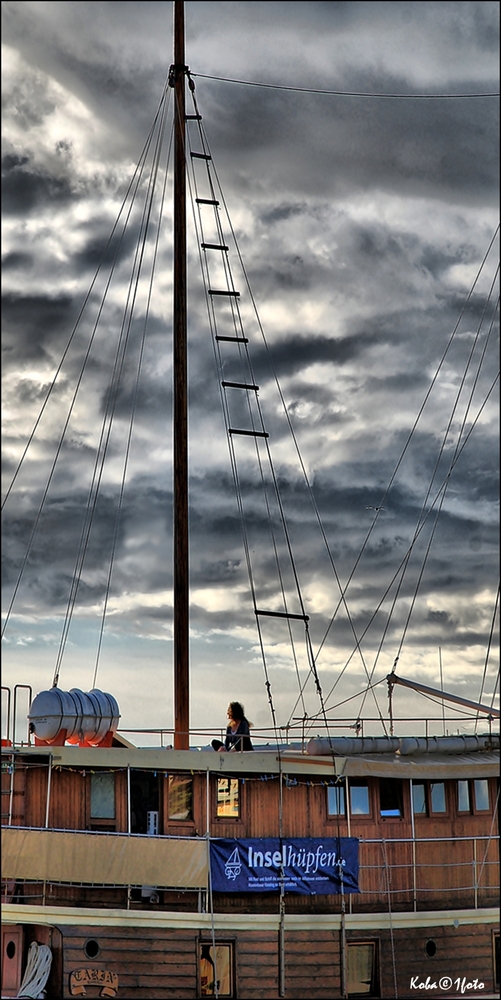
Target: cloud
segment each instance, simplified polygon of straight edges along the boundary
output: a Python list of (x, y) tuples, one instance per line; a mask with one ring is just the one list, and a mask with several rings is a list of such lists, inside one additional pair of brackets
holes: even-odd
[[(195, 75), (196, 96), (246, 269), (242, 274), (222, 205), (219, 215), (249, 343), (248, 357), (230, 342), (211, 342), (211, 322), (222, 336), (239, 334), (231, 310), (220, 301), (209, 314), (200, 284), (190, 215), (189, 297), (191, 610), (194, 725), (223, 714), (230, 691), (263, 726), (268, 712), (254, 608), (306, 608), (323, 687), (357, 715), (369, 673), (385, 677), (402, 642), (401, 669), (432, 683), (441, 647), (450, 685), (464, 684), (476, 699), (495, 600), (497, 480), (497, 425), (493, 394), (486, 403), (497, 368), (491, 256), (481, 265), (496, 224), (498, 186), (497, 101), (486, 98), (424, 101), (325, 96), (229, 84)], [(38, 687), (49, 685), (89, 502), (100, 481), (62, 673), (61, 686), (90, 684), (112, 553), (113, 564), (99, 684), (120, 689), (124, 718), (136, 725), (138, 663), (152, 688), (171, 690), (172, 606), (172, 506), (171, 217), (169, 189), (158, 253), (155, 295), (148, 306), (151, 242), (136, 292), (130, 289), (149, 182), (141, 177), (139, 210), (102, 255), (161, 96), (169, 61), (171, 5), (92, 3), (47, 4), (8, 2), (4, 4), (4, 262), (3, 315), (4, 482), (11, 483), (33, 426), (41, 420), (4, 509), (4, 604), (8, 607), (38, 515), (39, 519), (7, 630), (6, 676), (19, 678), (20, 662)], [(276, 3), (207, 4), (187, 3), (187, 58), (193, 72), (313, 89), (394, 94), (483, 94), (497, 90), (497, 4), (460, 3), (315, 3)], [(299, 702), (296, 668), (286, 653), (287, 624), (262, 619), (263, 641), (281, 722), (305, 710)], [(227, 389), (225, 418), (233, 429), (265, 428), (270, 438), (226, 437), (218, 387), (222, 380), (259, 385), (258, 392)], [(170, 725), (170, 693), (163, 701), (144, 696), (142, 725)], [(303, 624), (293, 624), (300, 679), (309, 676)], [(319, 704), (310, 678), (303, 699), (312, 715)], [(225, 279), (220, 260), (209, 253), (212, 281)], [(258, 321), (246, 288), (248, 276), (259, 311)], [(448, 485), (436, 525), (440, 487)], [(239, 471), (236, 495), (229, 458)], [(90, 283), (97, 274), (88, 303), (79, 317)], [(363, 662), (355, 647), (362, 633)], [(453, 458), (470, 431), (468, 446)]]

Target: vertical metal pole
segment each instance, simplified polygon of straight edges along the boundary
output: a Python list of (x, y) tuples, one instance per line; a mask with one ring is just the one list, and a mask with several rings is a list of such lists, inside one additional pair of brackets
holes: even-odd
[(49, 828), (49, 812), (50, 804), (51, 782), (52, 768), (53, 758), (51, 753), (49, 758), (48, 771), (47, 795), (46, 804), (45, 829)]
[[(346, 811), (347, 825), (348, 837), (351, 837), (351, 811), (350, 794), (349, 779), (346, 775), (345, 784), (345, 807)], [(349, 913), (352, 914), (352, 893), (349, 896)]]
[(412, 839), (412, 856), (413, 878), (413, 908), (414, 912), (417, 912), (417, 880), (416, 857), (415, 817), (414, 816), (413, 788), (413, 779), (410, 779), (410, 807)]
[(207, 768), (206, 775), (206, 833), (207, 837), (210, 837), (210, 773), (209, 768)]
[[(442, 656), (441, 647), (439, 647), (439, 655), (440, 677), (440, 682), (441, 692), (443, 693), (444, 689), (443, 686), (443, 679)], [(445, 702), (446, 701), (442, 700), (442, 709), (443, 731), (443, 735), (446, 735), (445, 710)]]
[(341, 949), (340, 960), (341, 984), (340, 982), (341, 989), (340, 991), (343, 998), (347, 998), (347, 974), (346, 961), (347, 957), (346, 944), (346, 926), (345, 911), (343, 907), (341, 914)]
[[(283, 853), (281, 849), (282, 859), (280, 869), (280, 900), (279, 904), (280, 910), (279, 937), (279, 997), (285, 997), (286, 993), (285, 968), (285, 901), (284, 878)], [(280, 846), (282, 849), (283, 839), (283, 773), (280, 769), (279, 784), (279, 826)]]
[(185, 57), (184, 34), (184, 2), (174, 1), (174, 60), (173, 75), (175, 95), (174, 163), (174, 318), (173, 322), (174, 340), (174, 402), (173, 409), (174, 431), (174, 664), (175, 749), (189, 749), (189, 564), (188, 541), (188, 450), (186, 276), (186, 178), (185, 155)]
[(476, 842), (476, 838), (473, 838), (473, 870), (474, 892), (474, 905), (475, 911), (478, 907), (478, 894), (477, 871), (477, 859)]
[(131, 783), (130, 764), (127, 767), (127, 833), (131, 835)]
[(15, 756), (13, 753), (11, 756), (10, 771), (10, 783), (9, 804), (8, 825), (11, 826), (13, 817), (13, 799), (14, 793), (15, 771)]

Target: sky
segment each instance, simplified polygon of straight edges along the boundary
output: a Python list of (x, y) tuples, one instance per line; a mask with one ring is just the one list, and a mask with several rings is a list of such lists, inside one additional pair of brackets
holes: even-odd
[[(215, 298), (212, 330), (201, 278), (198, 243), (215, 239), (208, 210), (189, 207), (190, 545), (191, 722), (195, 744), (225, 725), (228, 700), (242, 701), (260, 739), (271, 732), (272, 716), (297, 737), (303, 717), (325, 711), (335, 735), (348, 734), (360, 715), (368, 733), (388, 727), (386, 676), (396, 661), (399, 675), (490, 705), (496, 690), (498, 631), (487, 656), (498, 589), (498, 364), (496, 286), (498, 205), (499, 11), (497, 2), (216, 3), (186, 2), (186, 54), (206, 138), (228, 213), (218, 209), (249, 347), (243, 378), (235, 345), (212, 338), (232, 334), (230, 306)], [(162, 97), (172, 55), (172, 3), (6, 2), (2, 3), (3, 143), (3, 547), (3, 685), (49, 689), (59, 663), (59, 688), (103, 689), (118, 698), (122, 729), (169, 729), (173, 726), (172, 555), (172, 194), (169, 167), (154, 289), (145, 324), (153, 238), (146, 251), (132, 321), (123, 320), (140, 221), (132, 211), (98, 325), (104, 270), (105, 248)], [(432, 714), (443, 732), (442, 707), (397, 688), (394, 713), (412, 721)], [(257, 608), (308, 615), (308, 623), (262, 616), (259, 640), (247, 564)], [(224, 411), (233, 429), (257, 421), (269, 438), (226, 435)], [(220, 382), (250, 380), (260, 392), (227, 389), (222, 414)], [(189, 187), (204, 196), (205, 162), (197, 160)], [(448, 730), (471, 731), (471, 725), (449, 707)], [(85, 511), (97, 477), (100, 486), (89, 531)], [(73, 581), (82, 536), (87, 544), (76, 595)], [(223, 254), (206, 252), (214, 284)], [(107, 460), (96, 474), (95, 456), (105, 439)], [(115, 360), (122, 329), (130, 331), (117, 369)], [(195, 123), (188, 125), (194, 149), (201, 151)], [(18, 691), (21, 716), (30, 692)], [(112, 372), (122, 375), (110, 397)], [(158, 171), (162, 189), (167, 151)], [(239, 476), (236, 496), (230, 456)], [(137, 197), (148, 189), (142, 175)]]

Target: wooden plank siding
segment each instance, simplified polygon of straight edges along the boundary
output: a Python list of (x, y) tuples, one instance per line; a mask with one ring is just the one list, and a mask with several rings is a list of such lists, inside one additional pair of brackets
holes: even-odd
[(336, 931), (318, 930), (318, 932), (304, 931), (287, 932), (285, 936), (285, 974), (286, 996), (293, 998), (308, 998), (308, 1000), (319, 1000), (326, 997), (340, 997), (341, 991), (340, 933)]
[(1, 800), (2, 804), (1, 815), (2, 825), (17, 825), (25, 825), (26, 809), (26, 767), (13, 767), (12, 760), (8, 757), (2, 761), (1, 790)]
[[(142, 929), (138, 931), (121, 928), (63, 927), (62, 931), (64, 944), (63, 997), (70, 998), (69, 983), (71, 972), (84, 968), (102, 968), (119, 976), (119, 995), (135, 1000), (160, 1000), (197, 997), (197, 958), (199, 941), (213, 942), (206, 930), (202, 936), (195, 930)], [(455, 927), (400, 928), (379, 930), (376, 922), (369, 932), (346, 930), (346, 944), (375, 940), (378, 951), (378, 985), (381, 998), (394, 998), (396, 985), (398, 996), (404, 998), (425, 993), (410, 987), (414, 976), (424, 983), (429, 975), (434, 982), (448, 975), (454, 984), (446, 994), (454, 998), (462, 993), (454, 985), (456, 979), (478, 980), (484, 983), (482, 993), (486, 995), (495, 991), (491, 936), (491, 928), (473, 925)], [(293, 1000), (330, 1000), (341, 995), (341, 931), (319, 928), (312, 930), (286, 930), (284, 941), (285, 996)], [(236, 985), (235, 994), (239, 1000), (279, 1000), (280, 936), (272, 931), (233, 930), (230, 923), (227, 934), (218, 933), (216, 941), (233, 943), (235, 952)], [(99, 953), (91, 962), (84, 953), (88, 940), (97, 941)], [(427, 942), (434, 942), (435, 955), (427, 955)]]
[[(119, 976), (118, 996), (136, 997), (140, 1000), (163, 1000), (169, 998), (196, 998), (196, 939), (193, 933), (177, 930), (158, 929), (138, 932), (133, 929), (121, 928), (84, 928), (62, 927), (64, 942), (63, 997), (70, 997), (69, 984), (71, 972), (84, 968), (101, 968)], [(99, 954), (92, 960), (86, 957), (85, 946), (89, 940), (96, 941), (99, 947)], [(86, 988), (90, 996), (91, 990)]]
[[(499, 880), (497, 828), (494, 824), (495, 780), (490, 778), (490, 811), (458, 815), (456, 781), (445, 781), (447, 812), (443, 815), (415, 816), (416, 891), (414, 900), (414, 882), (410, 783), (402, 781), (403, 813), (401, 817), (380, 816), (379, 778), (368, 777), (370, 812), (368, 816), (337, 817), (327, 816), (327, 783), (317, 776), (283, 784), (281, 829), (279, 824), (280, 784), (278, 775), (249, 775), (240, 781), (240, 814), (238, 819), (216, 817), (216, 774), (210, 774), (209, 826), (212, 837), (317, 837), (353, 836), (360, 839), (360, 894), (350, 896), (349, 905), (351, 913), (388, 910), (388, 888), (392, 911), (438, 909), (454, 906), (465, 908), (496, 905)], [(90, 828), (90, 769), (54, 766), (51, 773), (49, 827), (54, 829), (83, 830)], [(18, 758), (14, 776), (13, 825), (45, 827), (48, 779), (48, 755), (32, 756), (29, 760)], [(168, 774), (160, 774), (160, 833), (181, 836), (202, 836), (207, 830), (207, 772), (193, 772), (193, 820), (173, 821), (168, 818)], [(26, 896), (45, 894), (47, 901), (85, 905), (123, 906), (125, 890), (106, 890), (34, 885), (25, 887)], [(278, 898), (273, 894), (240, 897), (215, 895), (215, 908), (221, 912), (276, 912)], [(340, 897), (297, 897), (287, 894), (287, 912), (340, 912)], [(115, 779), (116, 816), (113, 824), (116, 832), (127, 832), (127, 768), (116, 768)], [(198, 904), (198, 894), (183, 894), (173, 901), (172, 894), (162, 894), (159, 906), (193, 910)], [(4, 790), (10, 777), (5, 771), (2, 776)], [(152, 905), (135, 898), (132, 905)], [(473, 886), (478, 881), (476, 896)]]
[[(450, 977), (454, 985), (444, 994), (454, 998), (462, 993), (455, 986), (455, 979), (465, 977), (470, 981), (477, 978), (484, 983), (484, 988), (478, 992), (485, 994), (495, 992), (491, 937), (490, 930), (481, 926), (469, 925), (456, 928), (439, 926), (407, 930), (396, 929), (393, 933), (393, 943), (389, 931), (368, 935), (355, 932), (348, 935), (349, 941), (379, 938), (381, 995), (385, 997), (395, 996), (395, 962), (398, 966), (397, 985), (398, 996), (402, 998), (428, 995), (425, 990), (411, 989), (411, 980), (417, 975), (422, 983), (429, 976), (437, 982), (443, 977)], [(436, 953), (432, 958), (427, 955), (426, 946), (430, 940), (436, 944)], [(439, 990), (430, 990), (429, 995), (437, 996)]]

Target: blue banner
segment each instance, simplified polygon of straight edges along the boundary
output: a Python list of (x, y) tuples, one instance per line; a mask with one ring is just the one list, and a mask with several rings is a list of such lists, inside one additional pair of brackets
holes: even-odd
[(298, 839), (262, 838), (258, 839), (219, 839), (210, 841), (210, 855), (212, 886), (213, 891), (239, 893), (276, 891), (280, 889), (282, 882), (286, 891), (307, 895), (323, 894), (358, 893), (358, 838)]

